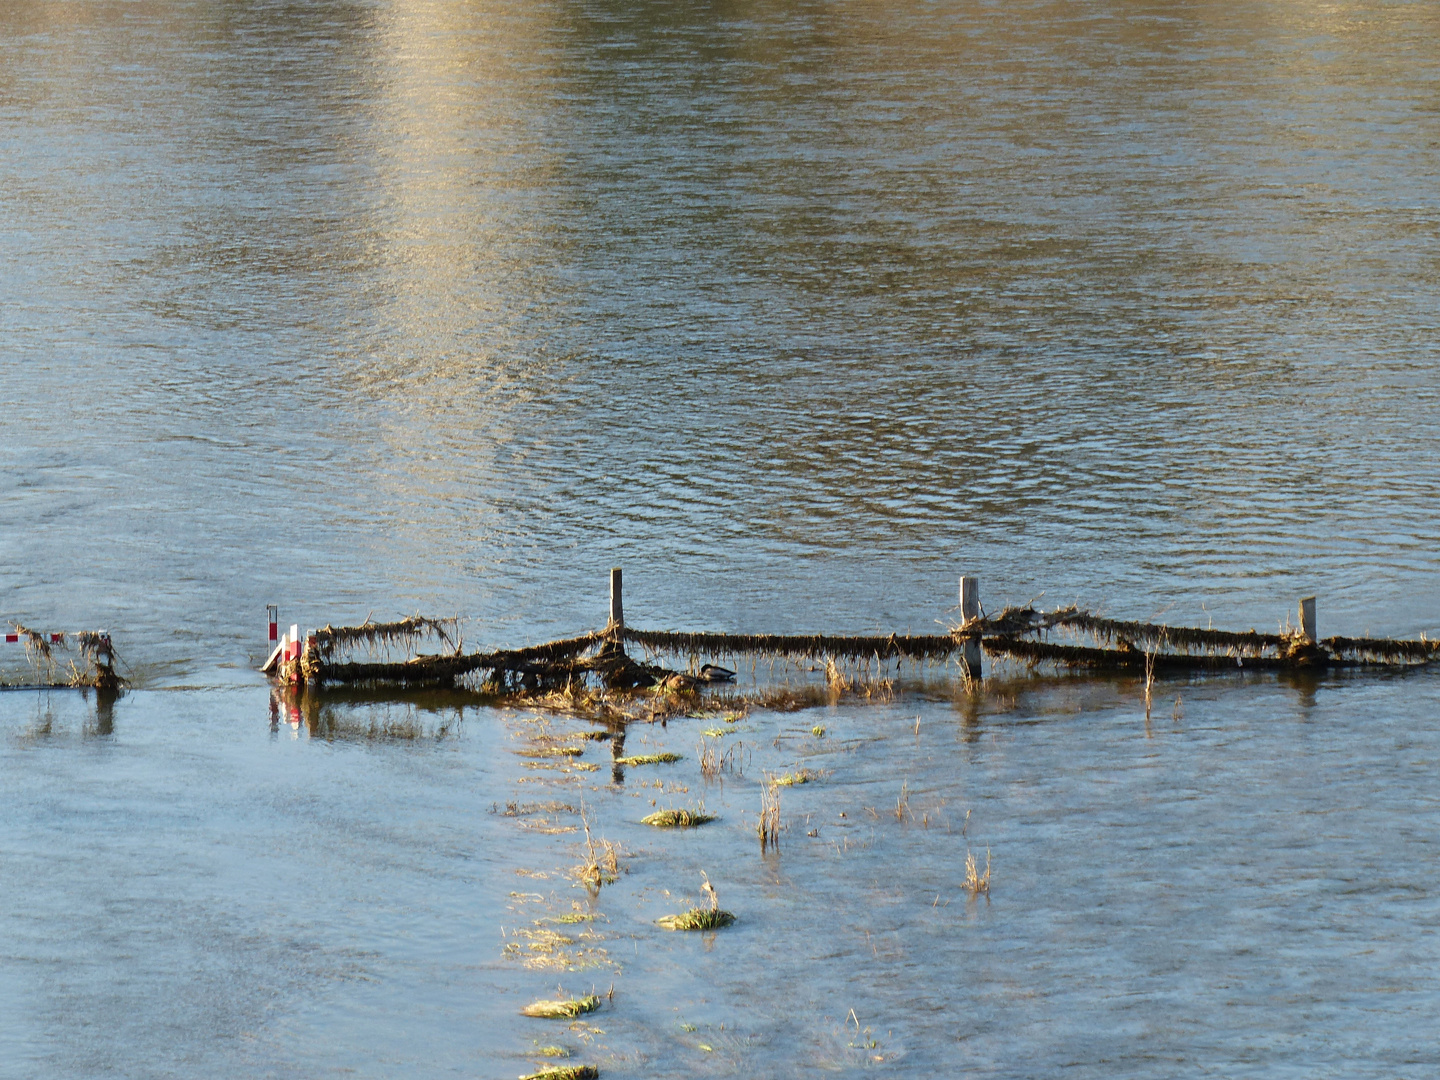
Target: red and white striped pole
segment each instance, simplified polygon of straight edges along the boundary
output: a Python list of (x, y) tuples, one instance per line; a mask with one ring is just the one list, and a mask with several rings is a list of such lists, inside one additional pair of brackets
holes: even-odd
[(272, 646), (278, 644), (278, 605), (267, 605), (268, 625), (268, 639)]

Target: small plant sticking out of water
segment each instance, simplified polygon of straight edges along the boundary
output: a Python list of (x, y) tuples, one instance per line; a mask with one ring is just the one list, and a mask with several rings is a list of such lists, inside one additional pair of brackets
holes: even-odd
[(542, 1000), (531, 1003), (521, 1010), (522, 1016), (551, 1019), (573, 1019), (596, 1010), (600, 1007), (601, 1000), (598, 995), (591, 994), (583, 997), (574, 999)]
[(871, 1027), (865, 1027), (862, 1032), (860, 1022), (852, 1008), (848, 1021), (855, 1024), (855, 1039), (849, 1044), (853, 1049), (879, 1049), (879, 1042), (874, 1039)]
[(702, 730), (701, 734), (708, 738), (722, 738), (730, 733), (730, 729), (726, 728), (710, 728)]
[(671, 930), (711, 930), (730, 925), (735, 922), (735, 915), (719, 909), (718, 895), (705, 874), (702, 872), (702, 891), (708, 896), (709, 908), (694, 908), (680, 915), (664, 916), (657, 920), (658, 925)]
[(699, 758), (702, 774), (708, 778), (713, 778), (719, 775), (721, 767), (720, 755), (713, 742), (707, 739), (702, 739), (699, 745)]
[(660, 828), (686, 828), (698, 826), (716, 820), (713, 815), (681, 809), (671, 809), (652, 814), (642, 819), (642, 823)]
[(598, 1068), (592, 1065), (581, 1065), (577, 1066), (560, 1066), (543, 1069), (537, 1072), (521, 1077), (520, 1080), (596, 1080), (600, 1075)]
[(567, 1048), (557, 1045), (540, 1046), (536, 1045), (534, 1052), (535, 1055), (543, 1058), (569, 1058), (570, 1052)]
[(665, 753), (620, 757), (613, 760), (616, 765), (627, 766), (634, 766), (677, 762), (683, 759), (682, 755), (666, 752)]
[(1144, 665), (1145, 683), (1144, 688), (1145, 720), (1148, 725), (1150, 721), (1152, 712), (1152, 692), (1154, 680), (1155, 650), (1147, 650), (1144, 654)]
[(908, 781), (902, 781), (902, 790), (899, 796), (898, 795), (894, 813), (897, 820), (902, 823), (908, 818), (912, 818), (909, 803)]
[(823, 737), (826, 733), (826, 729), (824, 725), (814, 725), (811, 730), (812, 735), (819, 737)]
[(827, 657), (825, 669), (826, 683), (831, 689), (838, 693), (844, 693), (851, 688), (851, 681), (836, 663), (833, 657)]
[(619, 869), (618, 862), (619, 846), (605, 839), (596, 841), (592, 836), (585, 809), (582, 803), (581, 816), (586, 838), (586, 860), (575, 872), (583, 884), (593, 892), (597, 892), (602, 885), (614, 883), (618, 879)]
[(1178, 722), (1182, 719), (1183, 715), (1182, 697), (1177, 695), (1174, 705), (1172, 716), (1173, 721)]
[(783, 774), (773, 777), (770, 782), (775, 786), (792, 786), (807, 783), (821, 779), (822, 774), (816, 771), (807, 769), (801, 769), (796, 772)]
[(987, 859), (983, 875), (978, 870), (978, 865), (973, 853), (967, 850), (965, 886), (973, 898), (983, 893), (988, 897), (991, 871), (990, 862), (990, 851), (987, 846)]
[(761, 789), (761, 810), (757, 825), (757, 831), (762, 847), (762, 852), (771, 846), (778, 846), (778, 836), (780, 828), (780, 793), (776, 783), (772, 778)]

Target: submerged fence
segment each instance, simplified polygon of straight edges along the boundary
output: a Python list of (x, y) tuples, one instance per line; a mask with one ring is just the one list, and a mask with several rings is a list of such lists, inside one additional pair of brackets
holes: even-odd
[[(648, 630), (626, 626), (623, 613), (621, 569), (611, 572), (611, 604), (608, 625), (595, 632), (518, 649), (464, 652), (458, 643), (455, 621), (423, 618), (318, 630), (302, 636), (297, 626), (277, 644), (264, 669), (286, 683), (450, 686), (479, 672), (488, 688), (505, 692), (551, 690), (592, 679), (611, 689), (655, 687), (679, 691), (729, 681), (734, 673), (707, 661), (752, 656), (830, 664), (847, 661), (956, 661), (962, 679), (980, 678), (984, 656), (1077, 669), (1154, 672), (1395, 666), (1428, 663), (1440, 655), (1440, 640), (1317, 637), (1315, 597), (1300, 600), (1297, 626), (1276, 633), (1238, 632), (1109, 619), (1073, 606), (1046, 611), (1029, 606), (1010, 607), (993, 616), (983, 613), (975, 577), (961, 578), (960, 619), (947, 633), (928, 635), (747, 634)], [(394, 661), (342, 659), (348, 648), (401, 646), (411, 649), (426, 637), (435, 639), (446, 651)], [(675, 671), (628, 655), (625, 645), (639, 646), (650, 654), (690, 657), (689, 671)]]

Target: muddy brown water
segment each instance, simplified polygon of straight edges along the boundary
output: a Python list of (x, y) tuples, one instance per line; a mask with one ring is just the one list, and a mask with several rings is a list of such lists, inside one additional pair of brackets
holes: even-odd
[[(42, 629), (111, 629), (137, 689), (109, 708), (69, 694), (0, 693), (0, 1073), (35, 1076), (520, 1076), (537, 1044), (561, 1043), (611, 1076), (858, 1074), (1431, 1076), (1435, 1070), (1435, 674), (1164, 683), (1148, 727), (1132, 680), (997, 683), (977, 702), (934, 686), (887, 703), (756, 713), (739, 724), (746, 775), (707, 785), (695, 758), (705, 719), (632, 732), (626, 751), (675, 750), (684, 762), (611, 773), (605, 744), (585, 744), (584, 768), (515, 754), (535, 728), (527, 713), (332, 701), (319, 729), (292, 725), (257, 676), (266, 602), (305, 626), (411, 613), (464, 614), (467, 644), (522, 645), (603, 623), (608, 567), (625, 565), (627, 618), (637, 626), (745, 632), (930, 632), (953, 613), (959, 573), (979, 574), (984, 602), (1075, 602), (1120, 617), (1270, 630), (1316, 593), (1322, 635), (1440, 631), (1436, 551), (1440, 15), (1431, 3), (704, 5), (565, 3), (0, 2), (0, 616)], [(564, 873), (580, 855), (573, 813), (518, 814), (528, 804), (583, 802), (625, 871), (592, 902)], [(784, 792), (781, 848), (762, 857), (752, 829), (763, 771), (800, 767), (827, 775)], [(665, 934), (652, 921), (698, 897), (702, 870), (740, 921), (713, 936)], [(518, 1017), (530, 998), (615, 985), (589, 1031)], [(685, 834), (644, 829), (644, 812), (703, 802), (719, 821)], [(989, 900), (962, 889), (966, 848), (993, 854)], [(580, 903), (594, 922), (544, 924)], [(590, 966), (555, 970), (568, 948)]]

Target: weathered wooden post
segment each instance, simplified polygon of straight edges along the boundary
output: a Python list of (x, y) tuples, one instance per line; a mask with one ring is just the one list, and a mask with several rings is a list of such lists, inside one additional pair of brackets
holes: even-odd
[[(960, 580), (960, 602), (962, 618), (966, 623), (980, 616), (980, 605), (978, 583), (978, 578), (971, 576), (962, 576)], [(962, 656), (968, 676), (973, 679), (981, 678), (982, 671), (982, 652), (980, 640), (976, 639), (965, 643)]]
[(1313, 644), (1318, 642), (1316, 618), (1316, 597), (1302, 598), (1299, 603), (1299, 616), (1302, 634), (1308, 642)]
[(610, 578), (610, 605), (609, 628), (615, 632), (618, 640), (624, 626), (622, 592), (622, 570), (619, 566), (611, 569)]

